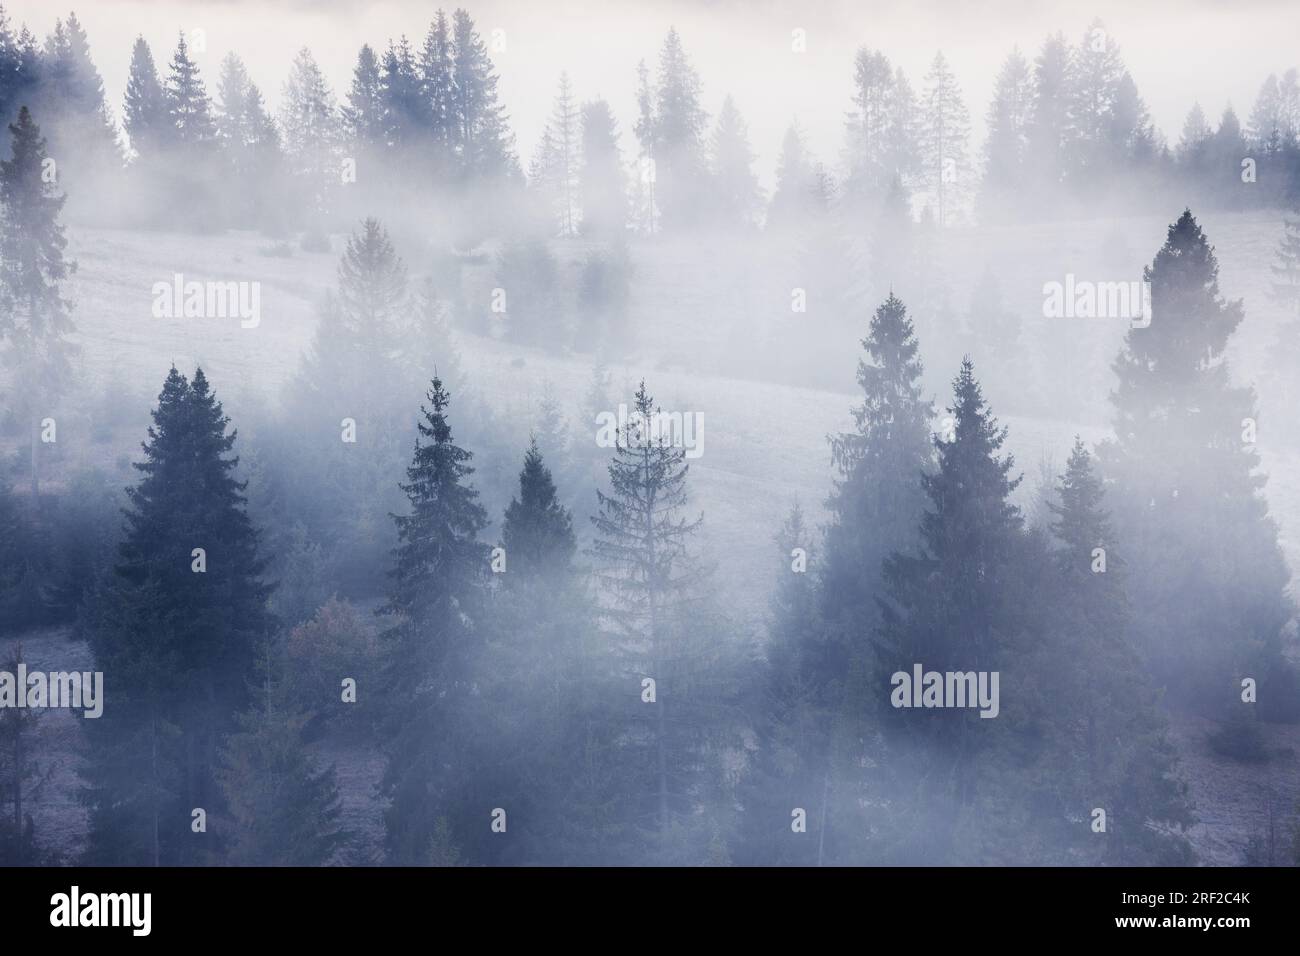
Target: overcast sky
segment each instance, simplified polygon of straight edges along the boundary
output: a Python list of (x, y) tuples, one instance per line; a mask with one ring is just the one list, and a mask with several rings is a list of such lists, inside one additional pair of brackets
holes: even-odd
[[(961, 84), (973, 119), (974, 146), (978, 148), (994, 74), (1013, 44), (1032, 58), (1047, 33), (1062, 30), (1076, 43), (1097, 15), (1117, 41), (1157, 124), (1174, 143), (1190, 105), (1198, 100), (1212, 119), (1231, 101), (1244, 121), (1266, 74), (1280, 72), (1300, 62), (1300, 3), (1295, 0), (1095, 0), (1091, 3), (1044, 0), (896, 0), (886, 3), (864, 0), (725, 2), (673, 0), (481, 0), (467, 7), (485, 38), (503, 29), (507, 48), (493, 57), (525, 167), (545, 121), (559, 72), (568, 69), (579, 98), (606, 97), (620, 119), (626, 155), (634, 149), (635, 65), (643, 57), (653, 68), (664, 32), (675, 24), (702, 79), (705, 105), (712, 115), (730, 92), (749, 123), (760, 176), (769, 185), (782, 132), (796, 115), (812, 148), (822, 160), (837, 161), (849, 96), (853, 52), (863, 44), (880, 49), (905, 69), (917, 89), (937, 49), (944, 51)], [(217, 63), (231, 49), (239, 54), (274, 108), (296, 48), (309, 45), (341, 100), (346, 92), (358, 47), (365, 41), (380, 49), (404, 31), (418, 45), (437, 6), (414, 0), (90, 0), (72, 6), (87, 30), (114, 114), (120, 118), (132, 40), (141, 33), (150, 44), (161, 70), (169, 58), (179, 29), (205, 31), (207, 50), (198, 58), (212, 91)], [(56, 0), (21, 0), (4, 4), (11, 18), (45, 36), (64, 5)], [(791, 53), (791, 30), (807, 30), (807, 53)]]

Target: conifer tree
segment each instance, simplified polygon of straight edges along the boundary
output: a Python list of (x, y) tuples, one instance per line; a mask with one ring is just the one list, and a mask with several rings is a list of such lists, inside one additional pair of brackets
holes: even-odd
[(259, 661), (263, 668), (262, 687), (256, 688), (251, 708), (237, 717), (237, 730), (225, 741), (217, 774), (233, 824), (230, 845), (224, 861), (234, 865), (259, 866), (317, 866), (329, 863), (348, 837), (339, 824), (341, 804), (333, 767), (320, 768), (305, 749), (304, 730), (311, 714), (292, 705), (283, 689), (274, 645), (268, 640)]
[(338, 110), (333, 95), (309, 49), (304, 47), (297, 54), (284, 90), (280, 121), (284, 151), (289, 172), (299, 184), (303, 200), (309, 212), (309, 227), (314, 235), (323, 232), (336, 188), (341, 180), (338, 150), (341, 134)]
[(502, 540), (512, 572), (521, 572), (523, 576), (535, 577), (545, 573), (548, 568), (566, 568), (571, 564), (576, 547), (571, 516), (558, 500), (550, 470), (544, 463), (534, 437), (525, 458), (519, 481), (519, 496), (512, 499), (506, 510), (502, 531)]
[(804, 222), (812, 207), (812, 172), (800, 129), (796, 123), (792, 123), (784, 135), (777, 165), (775, 187), (768, 209), (765, 227), (771, 229), (782, 229)]
[(466, 11), (458, 9), (453, 15), (453, 66), (454, 112), (453, 138), (462, 174), (472, 179), (494, 179), (513, 175), (518, 165), (514, 155), (514, 137), (509, 130), (504, 106), (498, 101), (497, 78), (485, 44), (479, 35), (472, 19)]
[[(34, 821), (28, 801), (38, 793), (51, 771), (43, 768), (35, 735), (42, 712), (39, 708), (6, 706), (0, 713), (0, 866), (35, 866), (51, 863), (49, 852), (38, 843)], [(8, 674), (16, 674), (24, 661), (22, 644), (14, 644), (8, 648), (0, 664)]]
[(4, 361), (13, 370), (17, 411), (30, 428), (30, 469), (32, 506), (39, 507), (39, 456), (41, 420), (71, 375), (70, 359), (75, 350), (65, 337), (73, 331), (70, 302), (63, 294), (62, 284), (77, 267), (63, 258), (67, 242), (58, 218), (66, 200), (45, 177), (46, 152), (44, 137), (25, 106), (21, 109), (16, 124), (8, 126), (12, 137), (12, 158), (0, 162), (0, 309), (0, 343), (5, 343)]
[(924, 159), (924, 179), (931, 194), (937, 197), (938, 222), (941, 229), (948, 221), (949, 215), (959, 207), (961, 198), (968, 190), (972, 174), (968, 165), (967, 148), (969, 133), (969, 117), (959, 87), (942, 53), (937, 53), (927, 78), (924, 105), (921, 115), (921, 143)]
[(143, 478), (128, 494), (125, 537), (114, 573), (96, 600), (88, 628), (97, 668), (105, 674), (104, 694), (113, 704), (89, 729), (94, 745), (87, 774), (92, 833), (87, 858), (99, 863), (170, 865), (200, 861), (216, 848), (191, 828), (193, 807), (215, 817), (223, 808), (216, 777), (219, 743), (246, 702), (257, 647), (274, 625), (266, 605), (272, 588), (261, 578), (266, 564), (259, 553), (258, 535), (245, 509), (244, 484), (233, 476), (239, 457), (230, 455), (237, 437), (200, 368), (190, 382), (173, 367), (165, 381), (137, 470)]
[(696, 222), (704, 196), (706, 165), (703, 139), (707, 116), (700, 103), (701, 86), (698, 74), (685, 53), (680, 36), (674, 27), (670, 29), (661, 48), (657, 79), (653, 89), (649, 89), (647, 76), (642, 78), (642, 117), (636, 130), (646, 155), (653, 160), (655, 202), (662, 211), (663, 221), (670, 228)]
[[(1104, 505), (1104, 487), (1086, 447), (1077, 439), (1051, 502), (1054, 576), (1044, 582), (1052, 610), (1046, 638), (1021, 658), (1038, 689), (1031, 718), (1050, 729), (1038, 737), (1048, 745), (1040, 754), (1043, 776), (1031, 778), (1032, 799), (1055, 805), (1034, 825), (1049, 837), (1041, 843), (1068, 848), (1063, 863), (1075, 852), (1090, 862), (1115, 865), (1186, 864), (1192, 855), (1181, 829), (1191, 824), (1186, 785), (1176, 772), (1176, 753), (1167, 736), (1165, 719), (1156, 707), (1154, 690), (1129, 642), (1129, 601), (1124, 561)], [(1103, 807), (1109, 816), (1106, 840), (1099, 841), (1086, 823), (1070, 822), (1086, 817), (1093, 807)]]
[(154, 155), (159, 149), (170, 147), (176, 135), (168, 113), (167, 99), (148, 44), (143, 38), (138, 36), (133, 47), (124, 106), (124, 120), (132, 151), (139, 157)]
[(881, 52), (862, 47), (855, 54), (853, 84), (853, 110), (848, 117), (845, 152), (848, 174), (846, 192), (868, 209), (876, 201), (892, 175), (889, 133), (891, 119), (890, 106), (894, 92), (895, 74), (888, 58)]
[(435, 173), (444, 179), (452, 171), (456, 110), (454, 79), (454, 47), (451, 23), (442, 9), (436, 13), (421, 51), (419, 66), (421, 89), (427, 109), (435, 160)]
[(96, 177), (110, 174), (120, 168), (122, 157), (118, 144), (116, 127), (105, 101), (102, 79), (91, 57), (87, 35), (74, 12), (65, 20), (56, 20), (55, 29), (46, 41), (43, 57), (43, 72), (38, 110), (50, 135), (51, 154), (61, 158), (61, 165), (72, 173), (64, 180), (75, 185), (84, 183), (89, 187)]
[(579, 138), (580, 134), (578, 109), (574, 101), (568, 73), (562, 71), (548, 128), (553, 135), (554, 161), (553, 181), (558, 205), (558, 231), (561, 236), (572, 236), (577, 234), (580, 217), (578, 206)]
[(1026, 133), (1027, 168), (1033, 176), (1032, 185), (1035, 192), (1054, 196), (1064, 181), (1070, 137), (1068, 123), (1069, 111), (1071, 50), (1063, 35), (1058, 33), (1046, 39), (1034, 64), (1032, 100)]
[(885, 705), (906, 689), (891, 681), (891, 673), (911, 673), (915, 664), (936, 672), (995, 672), (1012, 661), (1013, 638), (1020, 632), (1022, 609), (1017, 583), (1025, 565), (1020, 511), (1009, 499), (1021, 478), (1011, 476), (1013, 457), (998, 455), (1007, 435), (988, 409), (968, 358), (954, 381), (954, 401), (935, 441), (938, 469), (920, 478), (930, 504), (920, 520), (920, 550), (893, 554), (885, 563), (882, 620), (875, 639), (876, 662), (864, 690), (879, 709), (885, 735), (889, 773), (884, 785), (901, 818), (888, 840), (887, 858), (950, 860), (967, 835), (963, 826), (982, 817), (976, 806), (982, 757), (994, 745), (987, 725), (973, 709), (947, 708), (920, 711)]
[(620, 151), (617, 125), (608, 102), (601, 99), (583, 103), (580, 115), (581, 130), (579, 188), (581, 211), (581, 229), (584, 234), (599, 237), (622, 236), (627, 225), (627, 190)]
[(382, 84), (379, 63), (374, 51), (368, 44), (364, 44), (359, 52), (347, 98), (348, 105), (342, 108), (342, 117), (351, 140), (364, 148), (379, 151), (387, 144), (383, 116)]
[(718, 207), (719, 223), (728, 228), (752, 228), (762, 204), (762, 193), (752, 167), (755, 157), (749, 142), (747, 127), (731, 97), (727, 96), (719, 113), (711, 144), (712, 173), (715, 185), (714, 199)]
[(1129, 537), (1129, 564), (1142, 576), (1145, 598), (1134, 608), (1135, 632), (1142, 637), (1141, 652), (1176, 704), (1220, 719), (1239, 707), (1240, 681), (1249, 676), (1259, 681), (1261, 713), (1281, 714), (1292, 707), (1293, 685), (1281, 660), (1281, 635), (1294, 610), (1285, 590), (1289, 576), (1278, 542), (1278, 533), (1261, 492), (1264, 482), (1254, 445), (1256, 414), (1254, 390), (1232, 384), (1225, 356), (1228, 341), (1245, 317), (1241, 301), (1225, 301), (1219, 291), (1217, 257), (1189, 209), (1168, 230), (1166, 241), (1143, 276), (1152, 285), (1150, 326), (1130, 329), (1115, 365), (1119, 387), (1112, 393), (1115, 439), (1099, 450), (1106, 479), (1115, 483), (1114, 508)]
[(424, 97), (414, 51), (404, 34), (395, 45), (391, 40), (382, 60), (381, 78), (385, 139), (391, 151), (399, 155), (406, 153), (422, 144), (428, 129), (428, 104)]
[(487, 547), (477, 538), (488, 520), (470, 480), (472, 454), (455, 443), (447, 416), (450, 398), (436, 376), (429, 389), (406, 482), (401, 486), (411, 505), (408, 513), (394, 516), (398, 535), (386, 612), (396, 622), (381, 636), (385, 643), (386, 679), (398, 702), (393, 714), (388, 763), (381, 786), (390, 803), (385, 815), (389, 859), (399, 863), (421, 863), (434, 844), (436, 819), (445, 815), (458, 842), (469, 838), (470, 816), (480, 820), (482, 807), (468, 808), (457, 800), (456, 786), (472, 786), (461, 743), (454, 732), (458, 715), (464, 715), (473, 691), (470, 683), (482, 638), (478, 630), (479, 596), (488, 563)]
[(1028, 63), (1017, 46), (1007, 57), (996, 79), (994, 95), (986, 116), (987, 136), (984, 159), (985, 163), (983, 186), (987, 212), (995, 210), (1012, 197), (1022, 184), (1026, 159), (1029, 120), (1032, 97), (1032, 81)]
[(211, 104), (198, 68), (190, 56), (184, 34), (181, 32), (170, 66), (170, 73), (165, 86), (168, 113), (177, 143), (192, 150), (208, 145), (215, 137), (216, 130), (211, 111)]
[(592, 549), (603, 597), (600, 613), (617, 631), (638, 672), (655, 681), (654, 710), (645, 717), (645, 773), (642, 811), (654, 826), (658, 851), (673, 859), (681, 852), (699, 853), (700, 842), (691, 851), (678, 844), (701, 822), (690, 813), (694, 801), (715, 784), (698, 735), (704, 726), (718, 732), (726, 723), (719, 711), (728, 697), (720, 686), (716, 644), (700, 639), (710, 631), (698, 597), (706, 576), (689, 544), (704, 519), (686, 517), (688, 469), (685, 450), (675, 445), (660, 426), (662, 411), (641, 383), (626, 424), (618, 427), (608, 471), (609, 492), (597, 491), (598, 511), (592, 518), (596, 534)]
[(223, 59), (217, 87), (215, 118), (217, 136), (236, 184), (235, 202), (241, 206), (240, 219), (244, 224), (259, 220), (272, 221), (266, 209), (275, 203), (280, 154), (278, 130), (266, 111), (261, 92), (251, 80), (241, 60), (232, 52)]

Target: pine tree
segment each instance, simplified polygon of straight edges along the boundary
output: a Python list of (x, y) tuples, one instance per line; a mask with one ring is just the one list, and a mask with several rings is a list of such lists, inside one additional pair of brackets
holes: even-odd
[(137, 156), (149, 156), (172, 145), (176, 133), (169, 116), (166, 94), (160, 81), (150, 49), (144, 38), (138, 36), (133, 47), (124, 107), (125, 126), (132, 149)]
[(1058, 33), (1046, 39), (1034, 64), (1033, 93), (1027, 129), (1027, 168), (1034, 176), (1032, 184), (1035, 193), (1045, 193), (1048, 198), (1055, 196), (1064, 182), (1070, 138), (1068, 125), (1070, 86), (1071, 50), (1063, 35)]
[(452, 171), (456, 111), (454, 77), (454, 50), (451, 24), (443, 11), (439, 9), (426, 37), (419, 63), (421, 89), (428, 113), (435, 158), (435, 172), (442, 178)]
[(340, 181), (338, 148), (341, 134), (338, 110), (332, 93), (310, 51), (304, 47), (297, 54), (284, 90), (280, 122), (284, 151), (290, 174), (297, 180), (310, 214), (310, 227), (315, 234), (323, 231), (326, 217), (331, 210), (334, 191)]
[(446, 414), (450, 399), (440, 379), (433, 378), (406, 481), (401, 487), (410, 502), (410, 513), (394, 516), (399, 539), (385, 613), (394, 617), (395, 624), (383, 634), (388, 686), (396, 696), (388, 765), (381, 787), (391, 802), (385, 814), (389, 859), (399, 863), (421, 863), (434, 843), (436, 818), (446, 816), (457, 839), (467, 837), (468, 811), (453, 800), (456, 781), (469, 785), (454, 730), (472, 692), (469, 682), (481, 639), (477, 632), (478, 593), (487, 565), (487, 548), (477, 539), (488, 520), (470, 483), (472, 454), (455, 444)]
[[(823, 676), (816, 672), (816, 654), (809, 637), (819, 633), (819, 601), (813, 567), (812, 533), (797, 502), (774, 537), (777, 581), (770, 601), (766, 669), (757, 682), (750, 706), (758, 738), (756, 753), (740, 795), (744, 813), (735, 854), (738, 864), (813, 865), (843, 859), (838, 851), (844, 848), (833, 829), (827, 841), (828, 825), (837, 823), (828, 806), (832, 789), (827, 737), (830, 726), (820, 686)], [(804, 829), (795, 830), (792, 815), (802, 809)]]
[(580, 217), (578, 207), (579, 138), (580, 134), (578, 113), (567, 72), (562, 72), (548, 127), (554, 138), (554, 153), (555, 161), (554, 180), (559, 208), (558, 223), (560, 236), (572, 236), (577, 234)]
[(955, 78), (949, 70), (942, 53), (938, 53), (926, 78), (925, 104), (922, 113), (921, 140), (925, 166), (925, 180), (932, 195), (937, 196), (938, 222), (941, 228), (947, 223), (949, 215), (959, 207), (963, 195), (967, 193), (971, 172), (967, 165), (967, 143), (969, 135), (969, 118)]
[(714, 200), (718, 206), (720, 224), (728, 228), (752, 228), (762, 204), (762, 193), (752, 167), (755, 157), (749, 142), (747, 127), (731, 97), (727, 96), (719, 113), (711, 144), (712, 173), (715, 186)]
[(504, 106), (499, 102), (497, 90), (498, 79), (484, 43), (478, 33), (471, 17), (462, 9), (453, 14), (453, 67), (454, 109), (453, 140), (462, 174), (472, 179), (495, 179), (512, 175), (518, 165), (514, 155), (514, 136), (510, 133)]
[(985, 164), (983, 184), (986, 212), (996, 211), (1022, 187), (1028, 144), (1028, 128), (1032, 98), (1032, 83), (1029, 64), (1016, 46), (1004, 62), (996, 80), (994, 96), (986, 115), (987, 137), (984, 156)]
[[(940, 672), (996, 671), (1010, 662), (1012, 641), (1020, 630), (1017, 579), (1023, 568), (1021, 515), (1009, 498), (1021, 480), (1011, 476), (1013, 457), (998, 455), (1007, 435), (987, 407), (968, 358), (954, 381), (954, 398), (941, 431), (934, 439), (939, 468), (920, 477), (930, 505), (921, 518), (919, 552), (893, 554), (884, 565), (886, 595), (881, 604), (882, 621), (875, 640), (876, 665), (869, 679), (870, 695), (878, 703), (888, 751), (888, 792), (901, 817), (896, 832), (903, 836), (888, 852), (906, 860), (950, 861), (967, 835), (963, 825), (976, 803), (982, 756), (994, 745), (974, 710), (953, 708), (920, 712), (886, 707), (891, 672), (910, 672), (915, 664)], [(968, 822), (982, 819), (976, 810)]]
[(1276, 74), (1270, 74), (1263, 83), (1258, 94), (1248, 122), (1247, 135), (1254, 146), (1262, 150), (1267, 156), (1279, 151), (1284, 141), (1281, 94)]
[(189, 55), (188, 46), (182, 32), (170, 65), (170, 73), (165, 87), (168, 115), (174, 129), (177, 143), (191, 149), (208, 145), (215, 137), (216, 131), (211, 112), (211, 104), (197, 66)]
[(661, 48), (657, 80), (654, 89), (648, 130), (639, 122), (637, 132), (654, 163), (654, 193), (665, 223), (670, 229), (697, 221), (704, 196), (706, 164), (703, 139), (707, 116), (700, 103), (701, 87), (699, 77), (684, 51), (680, 35), (671, 27)]
[(114, 574), (97, 598), (88, 627), (97, 669), (105, 673), (105, 696), (114, 703), (89, 729), (93, 744), (86, 797), (91, 817), (90, 861), (123, 865), (174, 865), (203, 859), (212, 847), (191, 829), (191, 808), (202, 808), (214, 818), (223, 806), (215, 778), (219, 743), (246, 702), (256, 649), (274, 625), (266, 606), (272, 588), (261, 579), (266, 564), (259, 554), (258, 535), (245, 510), (244, 485), (233, 476), (239, 457), (229, 456), (237, 437), (200, 368), (189, 382), (173, 368), (165, 381), (144, 449), (140, 484), (128, 490), (125, 537)]
[(1279, 713), (1288, 709), (1285, 670), (1280, 660), (1282, 632), (1293, 611), (1285, 590), (1289, 576), (1261, 490), (1264, 483), (1253, 442), (1255, 392), (1231, 383), (1224, 350), (1244, 316), (1241, 301), (1224, 301), (1219, 292), (1217, 258), (1189, 209), (1168, 229), (1167, 240), (1143, 275), (1151, 285), (1150, 326), (1130, 330), (1114, 366), (1119, 384), (1113, 395), (1115, 439), (1099, 450), (1106, 478), (1115, 483), (1115, 508), (1129, 537), (1130, 563), (1143, 577), (1144, 599), (1134, 608), (1135, 632), (1142, 636), (1141, 652), (1177, 704), (1220, 718), (1237, 706), (1240, 679), (1249, 675), (1259, 679), (1261, 710)]
[(217, 135), (237, 187), (235, 202), (242, 206), (240, 221), (247, 223), (268, 217), (267, 208), (275, 202), (280, 158), (278, 130), (266, 111), (261, 92), (251, 80), (241, 60), (232, 52), (223, 59), (217, 89), (215, 120)]
[[(1037, 712), (1032, 717), (1051, 729), (1038, 737), (1048, 745), (1039, 756), (1044, 772), (1029, 785), (1043, 805), (1057, 804), (1036, 826), (1052, 836), (1045, 842), (1094, 863), (1128, 865), (1189, 863), (1191, 850), (1179, 829), (1191, 824), (1186, 785), (1176, 773), (1176, 753), (1166, 734), (1166, 722), (1154, 703), (1155, 693), (1129, 643), (1129, 604), (1125, 568), (1104, 504), (1104, 488), (1086, 448), (1077, 438), (1057, 488), (1051, 530), (1057, 548), (1053, 556), (1055, 578), (1046, 580), (1052, 611), (1048, 637), (1023, 658), (1039, 690), (1034, 699)], [(1099, 805), (1109, 817), (1106, 840), (1098, 841), (1086, 823), (1067, 822), (1084, 818)]]
[(619, 145), (619, 133), (610, 105), (603, 98), (583, 104), (580, 115), (581, 133), (579, 188), (581, 211), (581, 227), (583, 234), (598, 237), (622, 237), (627, 225), (627, 191)]
[(348, 837), (339, 824), (341, 805), (333, 767), (319, 768), (305, 748), (304, 731), (310, 715), (291, 707), (276, 670), (276, 650), (269, 641), (262, 653), (263, 681), (249, 710), (237, 716), (238, 730), (225, 741), (217, 774), (233, 825), (226, 863), (249, 866), (317, 866), (329, 863)]
[(13, 370), (17, 411), (30, 427), (30, 475), (33, 507), (38, 507), (40, 490), (38, 456), (41, 421), (71, 374), (70, 359), (76, 349), (64, 337), (73, 331), (70, 301), (63, 295), (62, 284), (74, 272), (77, 264), (65, 261), (66, 237), (58, 218), (66, 199), (44, 175), (47, 158), (44, 138), (25, 106), (20, 109), (17, 124), (8, 126), (12, 136), (12, 158), (0, 162), (0, 321), (0, 343), (7, 343), (3, 359)]
[(43, 58), (43, 73), (38, 110), (50, 134), (51, 154), (69, 158), (60, 164), (72, 173), (62, 179), (75, 185), (94, 183), (95, 177), (111, 173), (120, 168), (122, 157), (118, 144), (116, 127), (104, 98), (103, 81), (91, 57), (87, 35), (74, 13), (70, 13), (66, 21), (56, 20), (55, 29), (46, 42)]
[[(690, 665), (682, 632), (693, 589), (700, 585), (700, 571), (692, 560), (689, 544), (702, 522), (702, 515), (692, 520), (682, 514), (687, 502), (686, 478), (689, 470), (684, 449), (669, 444), (669, 437), (654, 427), (661, 412), (642, 382), (626, 425), (618, 427), (608, 471), (609, 493), (597, 491), (598, 513), (591, 518), (597, 535), (591, 551), (597, 563), (596, 579), (604, 588), (608, 599), (601, 612), (644, 660), (644, 672), (656, 682), (649, 777), (653, 790), (646, 807), (662, 842), (689, 805), (689, 793), (685, 791), (692, 748), (687, 738)], [(669, 717), (669, 706), (682, 708)]]
[(576, 548), (571, 515), (559, 502), (550, 469), (546, 467), (534, 436), (525, 458), (519, 481), (519, 496), (512, 499), (506, 510), (502, 531), (502, 540), (511, 572), (520, 572), (521, 576), (533, 577), (546, 573), (548, 568), (567, 568), (571, 563)]
[(423, 143), (429, 128), (428, 104), (423, 93), (415, 55), (407, 38), (403, 35), (396, 45), (391, 40), (383, 58), (380, 87), (383, 105), (385, 138), (390, 150), (399, 154), (414, 149)]
[(1068, 105), (1068, 122), (1072, 147), (1070, 173), (1076, 181), (1076, 188), (1096, 186), (1109, 171), (1114, 157), (1110, 155), (1112, 123), (1121, 84), (1125, 71), (1118, 44), (1108, 33), (1099, 19), (1094, 19), (1074, 52), (1071, 63)]
[(868, 208), (876, 201), (892, 175), (889, 135), (891, 100), (894, 94), (895, 75), (888, 58), (881, 52), (862, 47), (855, 53), (853, 110), (848, 117), (845, 154), (849, 173), (846, 188), (849, 194)]
[(349, 135), (353, 141), (362, 147), (374, 150), (381, 149), (385, 144), (381, 80), (378, 60), (373, 49), (365, 43), (359, 51), (350, 89), (347, 98), (348, 104), (341, 112)]

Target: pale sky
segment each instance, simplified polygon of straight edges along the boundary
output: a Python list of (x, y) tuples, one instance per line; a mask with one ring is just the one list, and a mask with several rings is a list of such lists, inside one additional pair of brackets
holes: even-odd
[[(961, 84), (973, 119), (973, 148), (978, 149), (994, 75), (1014, 43), (1032, 59), (1046, 34), (1060, 29), (1075, 43), (1097, 15), (1116, 39), (1157, 125), (1176, 143), (1186, 111), (1198, 100), (1213, 120), (1230, 101), (1244, 122), (1265, 75), (1300, 64), (1300, 3), (1295, 0), (1142, 0), (1095, 0), (1087, 4), (1057, 0), (922, 0), (809, 2), (716, 0), (482, 0), (467, 6), (485, 39), (503, 29), (507, 48), (493, 57), (525, 167), (544, 125), (560, 70), (568, 69), (579, 100), (603, 95), (620, 118), (625, 156), (632, 156), (637, 60), (645, 58), (653, 69), (665, 30), (675, 24), (702, 79), (705, 108), (714, 116), (727, 92), (734, 96), (749, 125), (760, 178), (770, 186), (781, 135), (796, 114), (817, 157), (836, 166), (849, 99), (853, 52), (863, 44), (882, 50), (906, 71), (918, 91), (935, 51), (942, 49)], [(161, 70), (166, 67), (179, 29), (205, 31), (207, 50), (198, 57), (211, 93), (219, 60), (231, 49), (239, 54), (274, 109), (296, 48), (310, 46), (340, 101), (346, 92), (357, 51), (364, 41), (379, 49), (403, 32), (418, 46), (437, 5), (413, 0), (83, 0), (72, 5), (87, 30), (114, 114), (120, 118), (132, 41), (138, 32), (148, 40)], [(58, 0), (20, 0), (3, 4), (14, 22), (25, 22), (43, 38), (62, 11)], [(791, 53), (791, 30), (807, 31), (808, 52)]]

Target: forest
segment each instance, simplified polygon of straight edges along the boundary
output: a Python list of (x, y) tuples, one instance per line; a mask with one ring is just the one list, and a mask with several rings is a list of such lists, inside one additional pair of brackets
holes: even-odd
[[(163, 2), (126, 49), (109, 46), (77, 18), (11, 2), (0, 20), (0, 610), (0, 864), (8, 866), (1300, 866), (1300, 641), (1291, 567), (1300, 559), (1300, 71), (1260, 64), (1248, 112), (1188, 102), (1180, 130), (1161, 130), (1129, 66), (1163, 41), (1073, 14), (1032, 48), (1010, 47), (993, 77), (960, 76), (944, 52), (875, 49), (859, 36), (820, 95), (838, 118), (833, 153), (792, 115), (779, 142), (756, 142), (741, 108), (765, 109), (725, 59), (692, 54), (693, 37), (739, 14), (658, 9), (661, 26), (598, 96), (581, 57), (543, 56), (552, 72), (512, 80), (554, 91), (526, 151), (499, 81), (528, 33), (463, 9), (410, 11), (409, 33), (384, 37), (335, 10), (354, 55), (345, 79), (315, 58), (307, 16), (289, 8), (277, 74), (241, 60), (239, 35), (207, 33)], [(818, 57), (817, 36), (783, 15), (772, 29), (782, 56)], [(99, 69), (126, 64), (120, 100)]]

